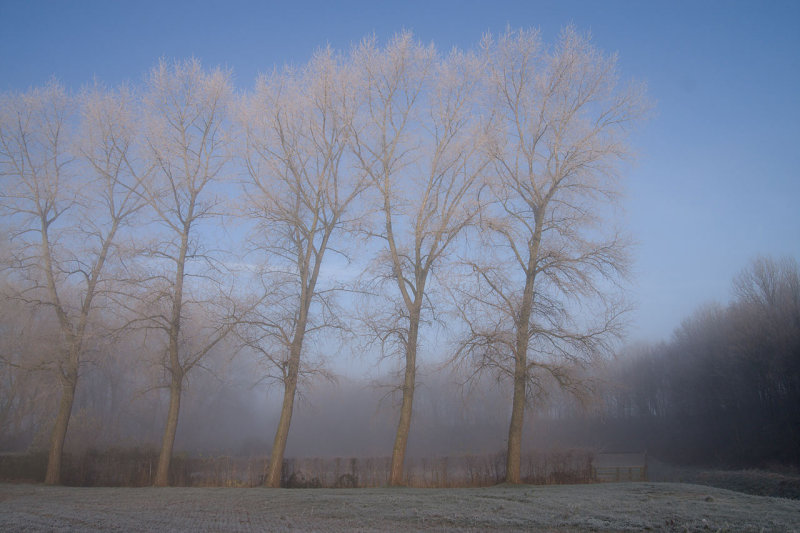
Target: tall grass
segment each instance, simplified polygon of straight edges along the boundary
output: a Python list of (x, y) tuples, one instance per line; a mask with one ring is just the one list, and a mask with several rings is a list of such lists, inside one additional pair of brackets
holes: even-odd
[[(66, 454), (62, 482), (69, 486), (114, 486), (139, 487), (152, 485), (159, 453), (154, 449), (114, 449), (90, 450), (80, 454)], [(288, 458), (284, 460), (281, 484), (287, 488), (346, 488), (379, 487), (388, 485), (390, 457), (342, 458)], [(505, 476), (505, 457), (503, 453), (411, 458), (406, 461), (406, 486), (440, 488), (489, 486), (502, 482)], [(170, 474), (170, 485), (189, 487), (256, 487), (264, 483), (269, 456), (240, 457), (225, 455), (197, 455), (177, 454), (173, 458)], [(592, 472), (593, 451), (588, 450), (568, 450), (564, 451), (530, 451), (523, 456), (523, 482), (535, 484), (588, 483), (593, 481)], [(42, 454), (0, 454), (0, 481), (42, 482), (47, 457)]]

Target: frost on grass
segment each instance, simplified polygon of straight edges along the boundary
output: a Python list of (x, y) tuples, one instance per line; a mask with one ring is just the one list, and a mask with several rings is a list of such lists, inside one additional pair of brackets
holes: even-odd
[(800, 501), (748, 495), (710, 487), (672, 483), (632, 483), (620, 484), (561, 486), (503, 486), (469, 489), (320, 489), (312, 490), (192, 488), (76, 488), (23, 485), (0, 485), (0, 529), (5, 531), (58, 530), (105, 531), (327, 531), (346, 530), (369, 531), (423, 530), (478, 531), (483, 530), (532, 531), (800, 531)]

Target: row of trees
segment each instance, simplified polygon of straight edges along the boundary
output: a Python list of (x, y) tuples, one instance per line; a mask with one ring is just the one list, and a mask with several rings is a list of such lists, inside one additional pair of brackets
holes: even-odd
[[(597, 393), (589, 411), (555, 389), (526, 416), (524, 439), (526, 450), (589, 449), (611, 451), (648, 451), (651, 456), (681, 464), (690, 463), (728, 467), (760, 467), (778, 464), (797, 464), (794, 399), (780, 391), (795, 390), (798, 373), (797, 326), (788, 307), (769, 304), (752, 310), (748, 322), (774, 328), (785, 347), (794, 335), (794, 350), (752, 352), (752, 365), (774, 368), (770, 384), (742, 364), (741, 340), (752, 346), (769, 345), (735, 327), (709, 330), (705, 309), (726, 310), (718, 306), (703, 308), (677, 330), (675, 340), (690, 329), (696, 339), (713, 338), (715, 342), (694, 342), (695, 350), (675, 343), (629, 348), (607, 365), (589, 371)], [(150, 451), (160, 438), (168, 396), (154, 391), (142, 394), (153, 379), (138, 339), (127, 336), (107, 353), (91, 354), (82, 372), (67, 443), (71, 458), (66, 464), (68, 478), (78, 459), (105, 455), (84, 455), (86, 450), (126, 447), (132, 452), (115, 452), (127, 461), (148, 456), (138, 468), (156, 467)], [(263, 428), (277, 424), (280, 406), (275, 391), (252, 388), (259, 370), (252, 354), (242, 353), (233, 362), (218, 356), (205, 361), (208, 372), (194, 373), (184, 396), (176, 447), (208, 460), (228, 464), (221, 456), (234, 455), (257, 466), (269, 448)], [(504, 447), (503, 428), (510, 416), (507, 395), (488, 378), (459, 391), (459, 376), (429, 368), (420, 368), (408, 454), (418, 460), (491, 453)], [(294, 419), (287, 447), (292, 457), (381, 457), (391, 449), (393, 408), (390, 401), (381, 401), (382, 392), (365, 382), (347, 380), (307, 389), (306, 406)], [(59, 403), (50, 374), (3, 367), (0, 450), (40, 450), (46, 445), (47, 414)], [(50, 348), (48, 334), (58, 327), (43, 313), (26, 313), (12, 300), (0, 307), (5, 332), (18, 332), (13, 352), (24, 360)], [(731, 409), (708, 409), (703, 400), (712, 384), (719, 397), (748, 398), (759, 396), (781, 398), (769, 405), (742, 401)], [(221, 353), (237, 348), (229, 338)], [(2, 336), (4, 353), (13, 339)], [(122, 474), (114, 471), (103, 471), (109, 479)], [(171, 467), (171, 483), (177, 482), (177, 471)], [(387, 481), (390, 458), (386, 458), (384, 477)], [(715, 376), (724, 375), (731, 379), (721, 383)]]
[[(225, 342), (261, 355), (265, 374), (283, 386), (283, 404), (273, 443), (267, 485), (277, 486), (300, 380), (325, 371), (314, 354), (327, 351), (336, 332), (358, 332), (402, 363), (401, 402), (389, 483), (400, 485), (411, 422), (422, 332), (449, 310), (465, 325), (451, 327), (456, 362), (506, 378), (512, 385), (506, 479), (519, 483), (524, 409), (550, 377), (566, 389), (581, 390), (573, 371), (601, 356), (618, 333), (623, 306), (617, 290), (627, 264), (626, 239), (603, 223), (618, 192), (619, 163), (626, 154), (626, 134), (645, 109), (641, 87), (619, 83), (615, 60), (594, 48), (588, 37), (568, 27), (553, 46), (545, 46), (536, 30), (508, 31), (496, 40), (486, 35), (476, 51), (455, 50), (445, 56), (402, 32), (382, 46), (367, 38), (346, 54), (321, 49), (306, 65), (261, 76), (252, 92), (235, 94), (229, 71), (204, 69), (196, 60), (157, 64), (141, 87), (108, 89), (96, 84), (73, 96), (57, 83), (3, 96), (0, 105), (0, 206), (9, 239), (2, 246), (6, 293), (16, 301), (51, 312), (58, 323), (58, 338), (35, 360), (18, 360), (12, 347), (3, 353), (4, 365), (52, 368), (60, 380), (60, 404), (52, 431), (46, 483), (56, 483), (79, 378), (88, 354), (108, 350), (123, 337), (136, 336), (145, 352), (158, 353), (169, 400), (155, 485), (166, 485), (182, 400), (189, 375)], [(368, 267), (355, 281), (343, 271), (355, 246), (367, 251), (354, 259), (358, 265), (368, 256)]]

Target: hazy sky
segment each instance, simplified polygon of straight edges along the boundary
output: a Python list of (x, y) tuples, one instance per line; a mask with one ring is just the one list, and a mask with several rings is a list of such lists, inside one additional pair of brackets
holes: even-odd
[(500, 32), (506, 27), (540, 27), (547, 42), (553, 42), (562, 26), (572, 22), (581, 30), (592, 30), (596, 45), (607, 52), (619, 52), (622, 75), (645, 81), (656, 104), (655, 116), (631, 139), (640, 157), (626, 172), (628, 225), (636, 239), (634, 295), (639, 303), (633, 339), (667, 339), (679, 322), (703, 302), (728, 300), (731, 279), (755, 254), (791, 255), (800, 260), (800, 2), (628, 1), (396, 1), (244, 2), (230, 1), (70, 1), (0, 0), (0, 90), (20, 90), (45, 83), (52, 75), (74, 90), (95, 78), (112, 85), (128, 80), (137, 84), (160, 57), (180, 59), (195, 55), (207, 66), (224, 65), (232, 67), (239, 90), (251, 88), (257, 74), (288, 62), (304, 63), (320, 45), (346, 49), (372, 31), (383, 41), (399, 29), (410, 29), (424, 42), (434, 41), (440, 50), (474, 46), (484, 31)]

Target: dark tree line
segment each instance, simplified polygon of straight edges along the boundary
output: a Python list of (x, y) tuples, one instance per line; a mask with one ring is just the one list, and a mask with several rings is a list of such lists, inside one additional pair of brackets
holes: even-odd
[(800, 464), (800, 269), (795, 259), (758, 258), (733, 281), (733, 301), (726, 306), (712, 305), (701, 308), (683, 322), (669, 342), (635, 349), (615, 364), (611, 372), (612, 385), (604, 394), (601, 419), (593, 422), (597, 440), (607, 446), (646, 449), (658, 457), (681, 463), (713, 464), (736, 467), (776, 464)]

